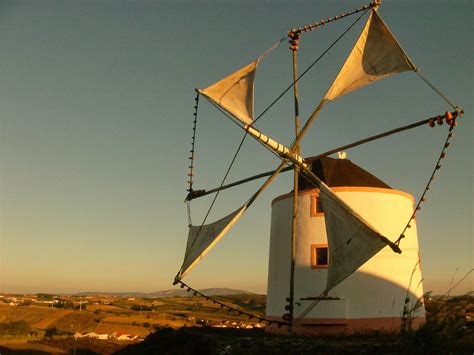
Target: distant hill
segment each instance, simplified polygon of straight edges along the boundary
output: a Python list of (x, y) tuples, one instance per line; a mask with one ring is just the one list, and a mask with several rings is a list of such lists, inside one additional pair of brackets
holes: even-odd
[[(179, 289), (171, 289), (147, 293), (137, 292), (101, 292), (97, 291), (85, 292), (76, 293), (75, 295), (80, 296), (93, 296), (102, 295), (112, 297), (114, 296), (119, 297), (128, 297), (151, 298), (156, 298), (181, 297), (189, 297), (193, 296), (193, 292), (189, 292), (185, 289), (177, 288)], [(206, 295), (211, 296), (223, 296), (241, 294), (248, 294), (250, 295), (255, 293), (247, 291), (229, 288), (208, 288), (204, 289), (200, 289), (199, 291)]]

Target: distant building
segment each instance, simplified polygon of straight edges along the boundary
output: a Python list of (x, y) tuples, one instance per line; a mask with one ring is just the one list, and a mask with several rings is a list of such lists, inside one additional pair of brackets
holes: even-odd
[(136, 336), (128, 334), (123, 334), (119, 336), (116, 339), (120, 341), (133, 341), (138, 339), (138, 336)]

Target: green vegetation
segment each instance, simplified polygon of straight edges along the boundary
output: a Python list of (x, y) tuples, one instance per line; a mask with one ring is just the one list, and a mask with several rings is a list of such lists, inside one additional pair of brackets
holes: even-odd
[(72, 301), (67, 301), (59, 300), (58, 302), (53, 305), (53, 307), (58, 308), (70, 309), (77, 310), (84, 310), (87, 308), (87, 304), (85, 303), (79, 304)]
[(51, 337), (55, 336), (59, 335), (59, 331), (58, 331), (57, 327), (53, 326), (54, 327), (48, 327), (45, 332), (44, 336), (47, 338), (53, 338)]
[(152, 311), (156, 309), (156, 307), (153, 307), (145, 305), (137, 304), (135, 304), (131, 306), (131, 309), (134, 311)]
[(433, 298), (429, 297), (425, 298), (425, 306), (427, 314), (427, 321), (421, 328), (414, 330), (407, 328), (403, 328), (400, 334), (402, 349), (408, 351), (411, 349), (418, 349), (420, 353), (424, 354), (437, 353), (461, 353), (469, 349), (474, 350), (474, 326), (473, 321), (469, 322), (466, 316), (468, 312), (474, 312), (474, 297), (470, 295), (465, 295), (452, 298), (448, 300), (441, 298)]
[(24, 336), (29, 335), (32, 331), (30, 324), (24, 320), (19, 320), (21, 321), (13, 321), (6, 323), (0, 323), (0, 336), (6, 336), (4, 335), (15, 336)]
[(38, 301), (52, 301), (56, 295), (43, 293), (39, 293), (35, 296), (37, 296)]
[(237, 305), (244, 309), (253, 311), (258, 313), (258, 315), (264, 315), (266, 304), (266, 295), (244, 294), (235, 294), (237, 295), (221, 296), (218, 298), (221, 300), (226, 301)]

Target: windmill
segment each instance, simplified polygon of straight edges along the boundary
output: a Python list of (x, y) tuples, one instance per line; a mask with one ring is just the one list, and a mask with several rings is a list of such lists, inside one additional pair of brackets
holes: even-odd
[[(195, 138), (193, 133), (189, 170), (188, 193), (186, 199), (189, 214), (191, 200), (214, 193), (214, 199), (202, 222), (197, 225), (190, 224), (184, 260), (173, 282), (203, 295), (185, 283), (183, 278), (218, 242), (249, 208), (282, 171), (293, 170), (293, 191), (291, 195), (291, 231), (285, 234), (289, 241), (289, 259), (288, 294), (286, 298), (285, 314), (276, 319), (264, 319), (272, 324), (287, 325), (292, 332), (318, 304), (330, 296), (330, 292), (385, 248), (395, 255), (403, 253), (400, 244), (414, 224), (415, 214), (423, 200), (434, 175), (439, 168), (458, 118), (464, 112), (430, 83), (405, 52), (379, 14), (380, 1), (375, 1), (354, 11), (289, 30), (286, 35), (255, 60), (208, 87), (196, 90), (196, 99), (193, 132), (196, 131), (199, 98), (203, 97), (241, 128), (245, 133), (220, 186), (209, 190), (197, 190), (193, 189)], [(401, 232), (387, 236), (378, 225), (341, 195), (337, 193), (315, 169), (316, 164), (324, 164), (324, 159), (329, 155), (400, 132), (427, 124), (432, 126), (448, 123), (448, 134), (435, 168), (418, 203), (409, 207), (408, 216), (397, 221)], [(432, 117), (339, 147), (311, 158), (304, 158), (300, 153), (300, 145), (320, 112), (329, 104), (343, 96), (384, 78), (406, 71), (414, 72), (419, 77), (449, 104), (450, 110), (440, 115)], [(324, 229), (328, 241), (326, 283), (320, 294), (309, 304), (295, 312), (295, 306), (300, 306), (295, 299), (295, 265), (297, 258), (298, 227), (301, 207), (299, 187), (303, 181), (316, 191), (318, 202), (324, 212)], [(329, 89), (304, 124), (300, 126), (298, 83), (302, 76), (344, 36), (366, 13), (370, 14), (359, 37)], [(284, 42), (289, 37), (293, 67), (293, 82), (271, 105), (258, 116), (254, 115), (254, 82), (257, 68), (274, 49)], [(311, 66), (302, 73), (298, 75), (297, 54), (302, 36), (326, 24), (360, 13), (361, 14)], [(256, 175), (227, 185), (226, 178), (247, 136), (251, 137), (282, 160), (280, 165), (274, 170)], [(256, 124), (272, 105), (293, 88), (294, 104), (295, 140), (289, 145), (283, 144), (256, 128)], [(243, 183), (265, 177), (265, 182), (237, 209), (216, 221), (208, 224), (207, 217), (221, 191)], [(223, 302), (212, 300), (224, 306)]]

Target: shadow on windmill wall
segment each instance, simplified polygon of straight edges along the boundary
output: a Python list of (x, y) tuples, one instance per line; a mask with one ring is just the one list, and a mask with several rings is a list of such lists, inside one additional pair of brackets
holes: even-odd
[[(406, 288), (379, 277), (359, 271), (353, 274), (330, 292), (327, 298), (321, 299), (317, 305), (293, 331), (297, 334), (307, 335), (326, 334), (346, 334), (380, 332), (399, 332), (404, 322), (410, 322), (411, 328), (416, 329), (426, 322), (425, 311), (422, 302), (422, 289), (412, 284), (407, 294), (407, 290), (410, 280), (406, 282)], [(325, 287), (326, 270), (310, 270), (318, 273), (318, 278), (312, 277), (313, 285), (308, 285), (308, 276), (305, 283), (299, 275), (308, 275), (307, 267), (297, 267), (295, 274), (296, 285), (295, 294), (295, 315), (301, 314), (317, 297)], [(281, 321), (284, 313), (285, 300), (278, 294), (278, 301), (275, 296), (268, 294), (267, 299), (267, 318)], [(283, 334), (288, 332), (287, 327), (272, 324), (266, 327), (267, 332)], [(280, 315), (276, 316), (275, 309), (270, 306), (277, 303)], [(315, 292), (307, 291), (311, 289), (316, 290)], [(319, 285), (317, 280), (321, 280)]]

